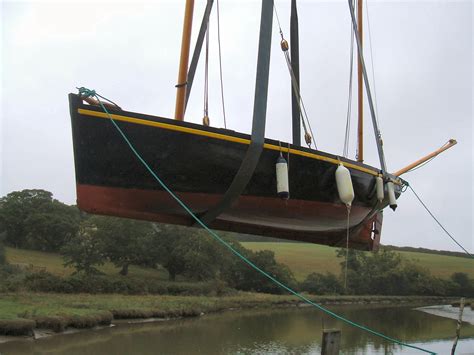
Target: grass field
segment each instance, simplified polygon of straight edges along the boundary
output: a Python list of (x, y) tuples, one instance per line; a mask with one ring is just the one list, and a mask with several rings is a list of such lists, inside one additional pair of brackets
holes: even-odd
[[(307, 275), (313, 272), (324, 273), (329, 271), (339, 275), (341, 259), (336, 257), (336, 248), (312, 244), (296, 243), (276, 243), (254, 242), (243, 242), (244, 247), (255, 251), (267, 249), (275, 252), (276, 260), (289, 266), (298, 281), (304, 280)], [(464, 272), (474, 279), (474, 260), (458, 257), (402, 251), (400, 255), (407, 260), (411, 260), (429, 269), (433, 276), (448, 278), (455, 272)], [(6, 248), (7, 262), (14, 264), (19, 264), (25, 267), (30, 267), (34, 270), (45, 270), (59, 276), (64, 276), (72, 274), (75, 269), (63, 267), (63, 258), (58, 254), (11, 248)], [(168, 274), (164, 269), (158, 270), (131, 266), (128, 273), (133, 277), (159, 279), (167, 280)], [(98, 268), (106, 274), (118, 274), (120, 269), (116, 268), (110, 262)]]
[[(70, 267), (63, 267), (64, 260), (60, 255), (53, 253), (49, 253), (37, 251), (11, 248), (7, 247), (6, 250), (6, 258), (8, 263), (20, 265), (22, 267), (37, 271), (44, 270), (59, 276), (68, 276), (74, 272), (74, 268)], [(129, 275), (139, 278), (150, 279), (150, 278), (168, 280), (168, 273), (163, 269), (156, 270), (149, 268), (143, 268), (135, 266), (130, 266), (129, 271)], [(97, 268), (102, 272), (109, 275), (114, 274), (118, 274), (121, 268), (116, 268), (113, 264), (108, 262)]]
[[(339, 274), (340, 270), (339, 263), (343, 260), (336, 257), (336, 251), (337, 249), (325, 246), (311, 244), (297, 243), (275, 243), (253, 242), (242, 243), (245, 247), (254, 251), (267, 249), (275, 252), (277, 261), (281, 262), (289, 266), (293, 272), (298, 281), (302, 281), (309, 274), (313, 272), (323, 273), (328, 272)], [(405, 260), (412, 260), (420, 265), (429, 269), (432, 275), (444, 278), (449, 278), (454, 272), (464, 272), (474, 279), (474, 259), (412, 252), (405, 252), (401, 251), (400, 254)]]

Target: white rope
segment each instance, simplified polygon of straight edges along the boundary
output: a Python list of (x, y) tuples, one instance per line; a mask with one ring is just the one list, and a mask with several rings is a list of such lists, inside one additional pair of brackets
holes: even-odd
[(347, 276), (348, 267), (349, 247), (349, 230), (350, 216), (350, 212), (351, 208), (350, 205), (347, 205), (347, 218), (346, 237), (346, 257), (345, 264), (344, 283), (344, 290), (347, 291)]

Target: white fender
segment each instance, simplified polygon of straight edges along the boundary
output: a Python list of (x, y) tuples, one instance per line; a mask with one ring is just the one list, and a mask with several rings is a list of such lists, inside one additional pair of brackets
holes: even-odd
[(355, 196), (352, 182), (350, 172), (348, 169), (341, 164), (339, 164), (335, 174), (336, 179), (336, 183), (339, 195), (341, 201), (348, 206), (351, 206), (353, 200)]
[(384, 185), (382, 177), (378, 176), (376, 178), (376, 188), (377, 198), (379, 202), (382, 202), (384, 199)]
[(278, 196), (284, 199), (288, 199), (289, 197), (289, 192), (288, 169), (288, 164), (281, 154), (277, 160), (276, 167), (277, 192)]
[(397, 207), (397, 203), (395, 195), (395, 191), (393, 182), (389, 181), (387, 184), (388, 194), (389, 198), (389, 202), (390, 208), (394, 211), (395, 211)]

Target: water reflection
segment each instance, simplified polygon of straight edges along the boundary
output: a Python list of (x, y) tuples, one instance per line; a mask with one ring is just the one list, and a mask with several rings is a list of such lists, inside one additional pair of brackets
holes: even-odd
[[(311, 308), (288, 308), (290, 309), (235, 311), (193, 319), (131, 325), (120, 324), (113, 328), (52, 337), (35, 341), (25, 341), (0, 344), (0, 353), (7, 354), (200, 354), (320, 354), (322, 328), (338, 328), (342, 330), (341, 350), (346, 354), (359, 354), (410, 353), (414, 351), (397, 346), (341, 323)], [(435, 351), (431, 346), (450, 346), (455, 331), (456, 321), (402, 307), (381, 307), (339, 306), (332, 309), (346, 317), (398, 339), (412, 343), (423, 343), (430, 342), (426, 347)], [(474, 347), (474, 326), (470, 324), (463, 324), (462, 333), (463, 338), (471, 338), (458, 344), (459, 353), (468, 352), (470, 347)]]

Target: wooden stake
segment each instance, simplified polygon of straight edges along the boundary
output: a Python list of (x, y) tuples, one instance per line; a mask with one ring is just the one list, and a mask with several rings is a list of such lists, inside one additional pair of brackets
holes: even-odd
[(462, 316), (465, 302), (465, 298), (461, 298), (459, 314), (458, 321), (457, 320), (456, 336), (454, 340), (454, 343), (452, 348), (451, 355), (454, 355), (458, 340), (460, 336), (460, 331), (462, 323)]
[(341, 331), (336, 329), (328, 329), (324, 330), (323, 328), (323, 337), (322, 342), (321, 355), (338, 355), (339, 353), (340, 347)]

